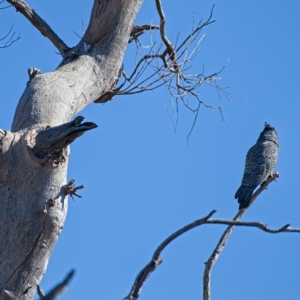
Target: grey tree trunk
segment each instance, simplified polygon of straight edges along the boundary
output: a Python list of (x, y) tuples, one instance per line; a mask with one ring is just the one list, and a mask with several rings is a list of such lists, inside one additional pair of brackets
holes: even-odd
[(12, 126), (12, 132), (0, 130), (0, 299), (33, 299), (37, 286), (46, 270), (48, 261), (54, 245), (58, 238), (63, 228), (68, 206), (68, 201), (65, 191), (68, 158), (56, 167), (33, 160), (29, 152), (28, 144), (35, 128), (48, 125), (53, 126), (68, 122), (71, 118), (85, 107), (101, 97), (105, 92), (109, 91), (116, 81), (134, 19), (143, 0), (119, 0), (103, 1), (95, 0), (92, 10), (90, 23), (84, 36), (76, 47), (65, 52), (64, 58), (60, 65), (54, 72), (38, 75), (29, 81), (17, 107)]

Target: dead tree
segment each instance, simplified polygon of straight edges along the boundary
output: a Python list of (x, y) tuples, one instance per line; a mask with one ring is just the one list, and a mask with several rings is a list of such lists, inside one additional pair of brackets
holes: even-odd
[(69, 122), (71, 118), (114, 86), (117, 78), (124, 53), (127, 46), (133, 22), (142, 1), (123, 1), (95, 2), (92, 9), (90, 23), (84, 35), (78, 45), (73, 48), (68, 47), (34, 11), (23, 1), (7, 1), (21, 13), (56, 46), (63, 58), (61, 64), (54, 72), (45, 74), (36, 74), (31, 77), (18, 104), (14, 118), (11, 131), (1, 130), (0, 181), (1, 214), (0, 219), (1, 252), (0, 257), (1, 264), (0, 273), (0, 299), (32, 299), (35, 293), (37, 285), (45, 272), (50, 255), (63, 227), (68, 205), (66, 189), (66, 177), (68, 158), (68, 150), (58, 157), (42, 162), (32, 151), (36, 142), (35, 138), (37, 131)]
[[(69, 150), (68, 145), (85, 131), (97, 127), (93, 122), (82, 123), (83, 117), (78, 117), (70, 122), (73, 116), (93, 102), (103, 103), (118, 95), (142, 92), (166, 85), (174, 98), (182, 100), (185, 106), (192, 110), (184, 100), (187, 95), (193, 97), (198, 103), (194, 112), (203, 104), (207, 106), (198, 96), (197, 87), (206, 82), (216, 85), (217, 73), (206, 76), (202, 74), (185, 74), (185, 67), (200, 42), (198, 35), (202, 28), (212, 22), (212, 12), (206, 21), (200, 23), (193, 28), (190, 35), (184, 39), (180, 45), (176, 47), (170, 42), (165, 31), (165, 17), (160, 0), (155, 0), (161, 23), (153, 27), (149, 25), (134, 26), (133, 22), (143, 0), (134, 0), (94, 1), (89, 24), (79, 43), (74, 47), (67, 46), (43, 19), (23, 0), (6, 1), (31, 22), (33, 26), (52, 42), (62, 56), (62, 61), (55, 71), (43, 74), (36, 68), (29, 68), (29, 80), (17, 106), (12, 125), (11, 131), (0, 129), (0, 197), (1, 201), (0, 218), (0, 299), (32, 299), (39, 283), (46, 270), (50, 255), (63, 227), (68, 207), (68, 194), (77, 195), (76, 191), (83, 186), (73, 187), (73, 181), (67, 184), (66, 178)], [(138, 43), (139, 36), (148, 30), (159, 30), (163, 46), (143, 56), (131, 75), (126, 75), (121, 65), (124, 54), (128, 44), (134, 41)], [(152, 70), (151, 74), (138, 82), (146, 68)], [(188, 55), (187, 49), (195, 42), (195, 46)]]
[[(202, 28), (212, 23), (212, 11), (206, 20), (195, 25), (190, 34), (176, 45), (169, 40), (165, 28), (166, 19), (160, 0), (155, 1), (160, 20), (159, 25), (132, 25), (143, 0), (134, 0), (94, 1), (89, 24), (79, 43), (74, 47), (67, 46), (44, 20), (23, 0), (6, 0), (22, 14), (46, 37), (52, 42), (62, 56), (62, 60), (56, 70), (43, 75), (37, 68), (29, 68), (29, 80), (25, 90), (19, 101), (13, 120), (11, 131), (0, 129), (0, 289), (0, 299), (32, 299), (37, 289), (41, 299), (53, 299), (62, 291), (73, 275), (73, 270), (66, 279), (45, 296), (38, 284), (46, 270), (53, 247), (63, 228), (68, 206), (68, 195), (81, 197), (77, 192), (82, 186), (74, 186), (74, 179), (67, 183), (66, 177), (69, 152), (69, 144), (85, 132), (97, 126), (91, 122), (82, 123), (84, 117), (71, 118), (91, 103), (103, 103), (110, 100), (115, 96), (141, 93), (158, 88), (164, 84), (177, 104), (179, 99), (185, 107), (193, 112), (196, 121), (200, 105), (219, 110), (222, 116), (221, 107), (207, 104), (199, 96), (197, 88), (204, 83), (212, 85), (220, 92), (228, 96), (217, 84), (219, 71), (212, 74), (188, 74), (187, 68), (202, 38), (199, 35)], [(271, 233), (284, 232), (299, 232), (300, 230), (285, 226), (279, 229), (271, 229), (262, 223), (252, 222), (238, 222), (242, 212), (232, 221), (210, 218), (214, 212), (186, 226), (167, 238), (158, 248), (149, 264), (138, 275), (130, 292), (126, 299), (132, 300), (138, 298), (142, 286), (149, 275), (161, 262), (160, 253), (170, 242), (186, 231), (203, 224), (229, 224), (229, 234), (234, 226), (254, 226)], [(132, 73), (128, 74), (121, 64), (127, 45), (135, 42), (141, 57)], [(153, 45), (148, 53), (143, 54), (139, 47), (139, 36), (150, 31), (158, 31), (162, 42), (156, 49)], [(204, 299), (210, 299), (209, 286), (210, 271), (216, 259), (214, 253), (208, 262), (204, 277)], [(17, 40), (11, 29), (5, 39), (5, 48)], [(192, 107), (186, 100), (187, 96), (195, 100), (196, 105)], [(224, 245), (226, 239), (219, 242)], [(217, 249), (218, 254), (223, 249)]]

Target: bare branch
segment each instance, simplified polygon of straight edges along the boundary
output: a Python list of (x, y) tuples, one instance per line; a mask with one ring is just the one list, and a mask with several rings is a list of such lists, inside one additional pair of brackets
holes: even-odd
[(198, 105), (198, 106), (195, 112), (195, 115), (193, 123), (191, 127), (190, 131), (187, 136), (187, 145), (189, 141), (189, 138), (193, 130), (197, 120), (198, 116), (201, 103), (200, 101)]
[[(188, 142), (197, 120), (201, 105), (207, 108), (219, 110), (223, 122), (224, 120), (222, 106), (218, 105), (217, 106), (208, 104), (200, 97), (198, 89), (204, 83), (215, 88), (219, 98), (222, 94), (228, 101), (231, 97), (223, 88), (218, 85), (219, 75), (224, 69), (226, 65), (222, 67), (220, 71), (208, 75), (204, 75), (204, 68), (196, 73), (187, 73), (192, 61), (198, 53), (198, 49), (205, 35), (199, 36), (202, 29), (215, 21), (212, 19), (214, 7), (213, 5), (209, 16), (205, 22), (200, 21), (195, 27), (194, 22), (190, 33), (178, 46), (172, 44), (166, 36), (165, 27), (166, 20), (160, 0), (156, 0), (156, 5), (160, 18), (160, 37), (163, 43), (155, 49), (157, 44), (151, 42), (150, 46), (143, 46), (139, 40), (139, 36), (148, 30), (152, 36), (152, 29), (157, 29), (157, 26), (148, 25), (140, 26), (134, 26), (132, 29), (130, 42), (134, 41), (140, 58), (137, 62), (132, 72), (128, 76), (122, 69), (123, 81), (120, 85), (116, 86), (117, 80), (111, 88), (103, 93), (99, 98), (94, 101), (97, 103), (103, 103), (112, 99), (116, 95), (129, 95), (141, 93), (147, 91), (152, 91), (164, 85), (169, 92), (172, 98), (173, 111), (175, 115), (175, 119), (177, 119), (179, 98), (183, 105), (194, 114), (194, 119), (187, 137)], [(149, 49), (146, 55), (144, 49)]]
[[(0, 10), (9, 8), (10, 7), (12, 6), (10, 5), (4, 7), (0, 7)], [(0, 0), (0, 6), (4, 1), (6, 0), (2, 0), (1, 2)]]
[(188, 41), (191, 38), (204, 27), (210, 24), (215, 22), (215, 20), (211, 20), (213, 15), (213, 11), (215, 6), (215, 3), (212, 7), (209, 18), (203, 23), (200, 22), (197, 27), (197, 28), (193, 30), (191, 34), (187, 36), (187, 37), (182, 43), (179, 47), (176, 48), (177, 53)]
[(287, 224), (282, 227), (277, 229), (269, 228), (267, 225), (260, 222), (247, 222), (230, 220), (220, 219), (210, 219), (205, 222), (205, 223), (210, 224), (220, 224), (237, 226), (256, 227), (266, 232), (271, 233), (290, 232), (295, 232), (300, 233), (300, 228), (292, 228), (291, 229), (290, 224)]
[(41, 300), (50, 300), (54, 299), (60, 294), (64, 291), (68, 283), (69, 283), (73, 276), (75, 272), (74, 270), (71, 270), (64, 280), (64, 281), (59, 284), (46, 295), (44, 295), (44, 293), (41, 289), (39, 285), (37, 286), (38, 292), (39, 295)]
[(129, 39), (128, 43), (130, 43), (135, 40), (144, 33), (149, 30), (155, 30), (159, 29), (159, 26), (155, 25), (143, 25), (141, 26), (133, 26), (132, 30), (130, 34), (131, 38)]
[(73, 33), (80, 39), (83, 37), (81, 36), (73, 30)]
[[(210, 105), (200, 98), (198, 88), (205, 83), (215, 88), (219, 96), (224, 95), (229, 101), (230, 95), (221, 88), (217, 83), (219, 74), (224, 70), (225, 66), (218, 72), (208, 75), (204, 75), (204, 68), (201, 73), (191, 74), (187, 71), (190, 67), (188, 66), (197, 54), (199, 46), (205, 35), (199, 36), (202, 29), (206, 26), (214, 22), (212, 18), (214, 7), (213, 5), (209, 16), (205, 22), (199, 22), (196, 26), (192, 26), (191, 33), (182, 41), (178, 47), (172, 45), (166, 35), (165, 28), (165, 23), (166, 19), (162, 8), (160, 0), (156, 0), (156, 4), (160, 19), (160, 34), (163, 44), (159, 45), (156, 51), (156, 42), (148, 46), (144, 47), (139, 40), (139, 36), (147, 30), (152, 34), (151, 29), (158, 28), (148, 25), (133, 27), (131, 34), (132, 37), (130, 41), (134, 40), (137, 48), (137, 53), (140, 54), (140, 59), (130, 75), (126, 75), (124, 71), (122, 73), (124, 80), (118, 87), (114, 86), (103, 94), (94, 102), (99, 103), (103, 103), (113, 98), (114, 95), (128, 95), (140, 93), (147, 91), (152, 91), (163, 85), (166, 87), (173, 99), (180, 99), (183, 105), (191, 111), (194, 115), (194, 120), (187, 138), (187, 142), (197, 121), (199, 111), (201, 104), (205, 107), (219, 110), (223, 122), (222, 106)], [(178, 112), (178, 100), (173, 103), (176, 107), (172, 110)], [(145, 48), (150, 48), (147, 54), (143, 53)], [(192, 101), (188, 101), (188, 96)]]
[(163, 11), (161, 1), (159, 0), (155, 0), (156, 5), (160, 18), (160, 31), (161, 37), (166, 47), (166, 49), (164, 52), (164, 56), (167, 54), (169, 54), (169, 56), (174, 66), (174, 71), (177, 72), (179, 68), (178, 65), (175, 54), (175, 50), (173, 45), (169, 40), (166, 35), (165, 30), (165, 23), (166, 19)]
[(45, 296), (44, 292), (38, 284), (37, 287), (37, 291), (40, 298), (41, 299), (43, 299), (44, 295)]
[(157, 267), (159, 265), (162, 263), (162, 259), (160, 256), (161, 252), (163, 251), (166, 246), (179, 236), (189, 230), (206, 222), (216, 211), (214, 210), (207, 215), (207, 216), (192, 223), (175, 232), (175, 233), (170, 236), (164, 241), (159, 246), (155, 251), (153, 255), (152, 259), (140, 272), (136, 278), (131, 290), (128, 296), (123, 299), (126, 300), (134, 300), (138, 298), (140, 294), (141, 290), (142, 287), (146, 280), (149, 276)]
[[(249, 207), (244, 209), (239, 210), (239, 211), (233, 219), (233, 223), (229, 225), (221, 237), (216, 247), (206, 263), (204, 272), (203, 281), (203, 300), (210, 300), (210, 281), (211, 271), (214, 265), (222, 252), (233, 229), (236, 224), (235, 223), (240, 220), (240, 219), (259, 195), (263, 191), (267, 188), (270, 183), (275, 180), (279, 177), (279, 172), (274, 172), (271, 177), (270, 175), (265, 182), (264, 181), (258, 190), (253, 194)], [(286, 230), (288, 225), (280, 229), (273, 233), (282, 232)], [(262, 229), (266, 231), (268, 230)], [(241, 222), (244, 223), (246, 222)]]
[(8, 32), (4, 37), (0, 38), (0, 41), (2, 41), (6, 39), (7, 39), (7, 40), (4, 45), (5, 46), (0, 46), (1, 49), (10, 47), (13, 43), (20, 39), (20, 35), (19, 33), (17, 37), (15, 36), (15, 32), (11, 34), (13, 27), (13, 25)]
[(51, 41), (58, 50), (62, 56), (65, 56), (66, 54), (70, 49), (57, 35), (45, 21), (23, 0), (7, 0), (8, 4), (9, 3), (16, 8), (16, 10), (25, 16), (41, 33)]
[[(216, 211), (214, 210), (205, 217), (187, 225), (174, 233), (170, 236), (164, 241), (159, 246), (155, 251), (151, 260), (140, 272), (136, 278), (134, 283), (128, 296), (122, 300), (135, 300), (139, 297), (143, 285), (152, 272), (162, 263), (162, 259), (160, 256), (165, 247), (178, 237), (189, 230), (190, 230), (203, 224), (216, 224), (231, 225), (227, 228), (232, 228), (235, 226), (240, 226), (255, 227), (269, 233), (292, 232), (300, 233), (300, 228), (290, 228), (288, 224), (280, 228), (276, 229), (269, 228), (267, 225), (259, 222), (242, 222), (238, 220), (241, 216), (247, 209), (242, 209), (244, 210), (240, 210), (236, 217), (232, 220), (218, 219), (209, 219)], [(256, 197), (267, 187), (269, 183), (277, 178), (278, 174), (274, 172), (275, 178), (271, 178), (263, 184), (261, 188), (259, 188), (253, 197), (252, 203)], [(221, 239), (218, 245), (223, 248), (215, 249), (214, 254), (220, 256), (220, 251), (226, 246), (220, 243), (226, 241), (222, 239), (224, 235), (228, 236), (227, 229)], [(208, 265), (209, 261), (205, 264)], [(211, 268), (213, 265), (211, 263)], [(215, 259), (213, 263), (216, 261)], [(206, 287), (207, 290), (207, 284)]]

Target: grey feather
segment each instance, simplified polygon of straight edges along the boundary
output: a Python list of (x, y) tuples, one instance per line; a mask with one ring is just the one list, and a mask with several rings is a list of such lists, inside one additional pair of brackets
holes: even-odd
[(239, 209), (248, 207), (250, 203), (253, 192), (257, 186), (263, 182), (274, 169), (277, 163), (279, 147), (278, 139), (277, 134), (274, 128), (266, 123), (264, 129), (261, 133), (255, 145), (250, 148), (247, 154), (244, 173), (241, 186), (236, 192), (235, 197), (240, 204)]

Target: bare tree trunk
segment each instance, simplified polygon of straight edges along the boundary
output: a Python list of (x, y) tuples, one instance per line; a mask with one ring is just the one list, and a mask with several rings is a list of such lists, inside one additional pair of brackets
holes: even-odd
[[(32, 299), (36, 291), (36, 287), (45, 272), (53, 247), (63, 227), (68, 205), (65, 189), (68, 158), (56, 167), (46, 163), (40, 163), (32, 158), (28, 149), (29, 141), (35, 129), (49, 125), (54, 126), (70, 121), (72, 117), (113, 87), (117, 79), (120, 65), (127, 46), (130, 33), (134, 19), (143, 0), (125, 0), (103, 1), (95, 0), (92, 10), (90, 23), (84, 36), (77, 46), (72, 49), (67, 48), (57, 36), (50, 38), (51, 28), (46, 28), (49, 39), (56, 42), (57, 47), (63, 56), (63, 60), (58, 68), (54, 72), (37, 75), (29, 81), (17, 107), (12, 126), (12, 132), (0, 130), (0, 199), (1, 203), (0, 216), (0, 299)], [(13, 5), (24, 15), (40, 30), (36, 23), (44, 21), (35, 19), (35, 13), (26, 7), (22, 10), (23, 1), (8, 1)]]

